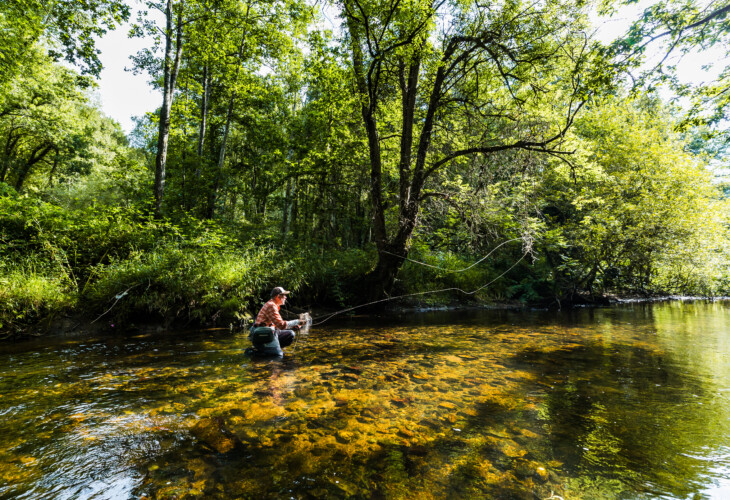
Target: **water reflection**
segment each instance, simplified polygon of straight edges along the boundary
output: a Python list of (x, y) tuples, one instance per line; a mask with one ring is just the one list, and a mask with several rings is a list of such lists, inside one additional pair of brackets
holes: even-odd
[(258, 360), (244, 357), (245, 336), (216, 332), (108, 339), (56, 340), (23, 347), (6, 347), (0, 367), (0, 498), (246, 498), (257, 497), (334, 498), (434, 498), (453, 497), (546, 498), (554, 494), (570, 498), (656, 498), (719, 497), (730, 480), (728, 309), (726, 304), (671, 304), (553, 313), (477, 312), (352, 321), (311, 331), (283, 360)]

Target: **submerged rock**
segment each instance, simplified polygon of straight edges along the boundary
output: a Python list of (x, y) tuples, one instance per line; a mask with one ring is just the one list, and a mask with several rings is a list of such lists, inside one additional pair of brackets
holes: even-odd
[(344, 443), (348, 443), (353, 440), (353, 433), (344, 430), (340, 430), (336, 432), (336, 438), (339, 442)]
[(544, 467), (540, 466), (534, 469), (534, 476), (538, 481), (543, 482), (547, 482), (549, 478), (549, 476), (548, 472)]
[(221, 418), (204, 418), (197, 422), (191, 430), (192, 434), (201, 441), (221, 454), (226, 453), (232, 450), (237, 446), (241, 444), (240, 440), (226, 429)]
[(403, 427), (398, 430), (398, 435), (399, 435), (406, 438), (411, 438), (415, 436), (415, 433), (408, 429), (404, 427)]

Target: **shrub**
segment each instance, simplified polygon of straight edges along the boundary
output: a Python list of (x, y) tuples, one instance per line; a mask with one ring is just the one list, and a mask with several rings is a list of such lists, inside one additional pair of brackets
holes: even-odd
[(152, 251), (137, 253), (130, 258), (99, 266), (96, 271), (97, 277), (84, 294), (85, 307), (93, 311), (109, 311), (108, 317), (120, 321), (134, 322), (138, 320), (186, 320), (198, 323), (235, 321), (257, 307), (256, 297), (265, 296), (274, 283), (287, 282), (288, 286), (295, 287), (299, 284), (292, 270), (292, 262), (279, 258), (275, 251), (265, 248), (248, 250), (223, 249), (213, 252), (207, 247), (163, 241)]
[(20, 265), (6, 261), (0, 261), (0, 331), (16, 331), (66, 310), (74, 304), (74, 295), (69, 289), (67, 278), (59, 273), (53, 274), (47, 269), (36, 269), (32, 263), (27, 263)]
[[(481, 291), (474, 295), (469, 294), (489, 282), (494, 273), (484, 262), (474, 266), (480, 257), (470, 258), (448, 251), (430, 251), (426, 245), (420, 244), (414, 244), (412, 249), (398, 276), (401, 287), (399, 293), (406, 294), (415, 294), (413, 299), (426, 304), (442, 303), (450, 297), (455, 300), (472, 300), (476, 295), (485, 296), (489, 290)], [(431, 293), (439, 290), (448, 290), (440, 293)]]
[(296, 262), (296, 272), (302, 281), (301, 292), (298, 299), (311, 301), (319, 306), (329, 305), (339, 307), (351, 306), (362, 291), (363, 277), (373, 268), (375, 261), (375, 254), (373, 250), (351, 249), (332, 250), (316, 249), (303, 253)]

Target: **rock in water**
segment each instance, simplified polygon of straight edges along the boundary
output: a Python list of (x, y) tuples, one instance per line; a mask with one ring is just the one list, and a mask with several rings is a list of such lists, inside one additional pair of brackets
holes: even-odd
[(222, 418), (204, 418), (196, 423), (191, 430), (192, 434), (201, 441), (221, 454), (229, 452), (242, 442), (225, 428)]

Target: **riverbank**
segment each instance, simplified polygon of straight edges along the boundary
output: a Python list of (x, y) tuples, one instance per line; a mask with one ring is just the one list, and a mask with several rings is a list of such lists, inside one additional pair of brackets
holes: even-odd
[[(384, 305), (376, 301), (373, 308), (359, 306), (371, 297), (365, 286), (380, 257), (373, 241), (343, 243), (282, 233), (279, 226), (264, 222), (223, 223), (180, 214), (175, 221), (154, 218), (147, 205), (69, 205), (13, 194), (0, 199), (0, 337), (35, 336), (81, 328), (85, 331), (115, 331), (138, 328), (239, 327), (258, 311), (273, 286), (284, 286), (293, 291), (292, 302), (303, 309), (322, 308), (323, 313), (356, 310), (358, 314)], [(392, 293), (402, 298), (386, 305), (386, 309), (428, 310), (459, 307), (536, 308), (560, 309), (578, 306), (608, 305), (617, 298), (576, 293), (586, 289), (580, 270), (585, 264), (571, 259), (571, 275), (548, 258), (549, 247), (533, 246), (534, 258), (525, 260), (519, 245), (503, 245), (516, 239), (511, 232), (493, 236), (476, 247), (440, 247), (430, 244), (427, 233), (415, 240), (399, 272)], [(601, 278), (602, 287), (618, 290), (684, 290), (688, 293), (727, 293), (721, 273), (711, 280), (676, 281), (631, 279), (631, 272), (617, 280), (619, 269)], [(648, 300), (645, 296), (625, 300)]]
[[(184, 321), (178, 318), (165, 321), (126, 321), (120, 322), (102, 317), (93, 318), (84, 314), (64, 315), (43, 321), (14, 332), (5, 332), (0, 341), (9, 341), (48, 336), (48, 337), (100, 335), (157, 333), (173, 330), (197, 330), (213, 328), (222, 330), (239, 331), (244, 330), (250, 322), (251, 313), (241, 312), (240, 319), (228, 317), (226, 322), (220, 318), (207, 321)], [(306, 312), (310, 313), (315, 323), (346, 320), (353, 317), (393, 317), (426, 313), (454, 311), (523, 310), (559, 310), (561, 307), (550, 307), (543, 303), (527, 304), (516, 301), (488, 302), (484, 301), (458, 302), (452, 301), (439, 304), (420, 304), (415, 301), (406, 302), (402, 300), (375, 310), (361, 305), (339, 309), (323, 307), (305, 308), (294, 307), (281, 311), (285, 319), (294, 319), (299, 313)], [(730, 300), (727, 296), (710, 297), (671, 295), (642, 296), (638, 295), (605, 295), (599, 300), (585, 301), (575, 304), (562, 304), (563, 309), (575, 309), (637, 303), (656, 303), (676, 301), (715, 301)]]

